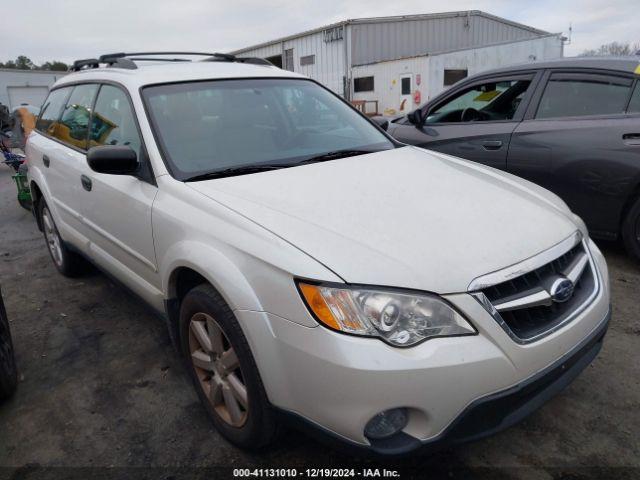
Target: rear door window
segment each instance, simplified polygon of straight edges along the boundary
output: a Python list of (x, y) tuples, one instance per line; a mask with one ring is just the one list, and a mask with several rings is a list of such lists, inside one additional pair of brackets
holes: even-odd
[(587, 116), (622, 114), (625, 108), (632, 82), (631, 78), (596, 74), (554, 73), (550, 78), (540, 101), (536, 115), (538, 119)]
[(88, 129), (90, 114), (94, 99), (98, 88), (98, 84), (84, 84), (75, 86), (67, 102), (62, 114), (58, 127), (55, 132), (54, 136), (59, 140), (78, 148), (86, 150), (87, 146)]
[(89, 147), (104, 145), (111, 145), (130, 146), (141, 159), (140, 149), (142, 144), (133, 112), (126, 94), (120, 88), (110, 85), (103, 85), (98, 95), (93, 114), (89, 138)]
[(60, 117), (61, 112), (65, 104), (72, 87), (66, 87), (57, 89), (50, 92), (42, 107), (41, 112), (36, 124), (36, 129), (41, 132), (53, 136), (57, 123)]

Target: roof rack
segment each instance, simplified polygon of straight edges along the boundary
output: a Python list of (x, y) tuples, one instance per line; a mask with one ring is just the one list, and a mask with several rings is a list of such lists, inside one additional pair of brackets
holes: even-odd
[[(216, 53), (192, 52), (143, 52), (127, 53), (123, 52), (100, 55), (97, 59), (76, 60), (70, 68), (70, 71), (77, 71), (88, 69), (99, 68), (101, 64), (105, 64), (110, 67), (129, 69), (137, 69), (138, 67), (135, 62), (142, 61), (184, 62), (193, 61), (189, 58), (184, 58), (184, 56), (201, 56), (205, 57), (202, 61), (230, 62), (245, 63), (258, 65), (273, 66), (273, 64), (267, 60), (255, 57), (239, 57), (229, 54), (214, 52)], [(175, 55), (177, 57), (168, 57)]]

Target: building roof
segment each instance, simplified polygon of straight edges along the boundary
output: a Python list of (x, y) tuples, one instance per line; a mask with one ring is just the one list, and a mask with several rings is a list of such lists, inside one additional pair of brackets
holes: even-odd
[(421, 20), (453, 18), (453, 17), (476, 16), (482, 17), (528, 31), (537, 36), (543, 36), (550, 35), (551, 33), (478, 10), (470, 10), (466, 11), (460, 11), (437, 13), (379, 17), (373, 17), (349, 19), (309, 30), (253, 45), (229, 52), (235, 54), (240, 54), (244, 52), (298, 38), (331, 29), (336, 27), (348, 25), (399, 22)]

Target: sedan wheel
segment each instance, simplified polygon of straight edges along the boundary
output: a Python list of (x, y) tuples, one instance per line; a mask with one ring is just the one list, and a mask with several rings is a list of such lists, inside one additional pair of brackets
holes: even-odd
[(622, 226), (622, 237), (627, 250), (636, 260), (640, 261), (640, 198), (637, 198), (635, 202), (628, 211)]
[(215, 411), (224, 422), (233, 427), (242, 427), (246, 422), (249, 410), (247, 390), (237, 354), (219, 324), (209, 315), (205, 313), (196, 313), (191, 318), (189, 326), (189, 345), (191, 356), (191, 362), (198, 378), (202, 389)]

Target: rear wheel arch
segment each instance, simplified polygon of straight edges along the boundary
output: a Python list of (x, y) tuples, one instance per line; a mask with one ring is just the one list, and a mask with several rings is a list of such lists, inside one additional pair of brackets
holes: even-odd
[[(39, 203), (43, 197), (42, 191), (36, 182), (33, 180), (29, 183), (32, 199), (33, 212), (38, 212)], [(40, 231), (43, 231), (42, 220), (38, 214), (35, 214), (37, 225)]]
[(620, 231), (623, 242), (628, 253), (633, 256), (636, 260), (640, 261), (640, 183), (628, 198), (623, 210), (620, 223)]
[(631, 191), (627, 196), (622, 208), (620, 217), (619, 222), (619, 229), (618, 233), (622, 231), (623, 226), (631, 209), (637, 200), (640, 199), (640, 180), (635, 187)]

